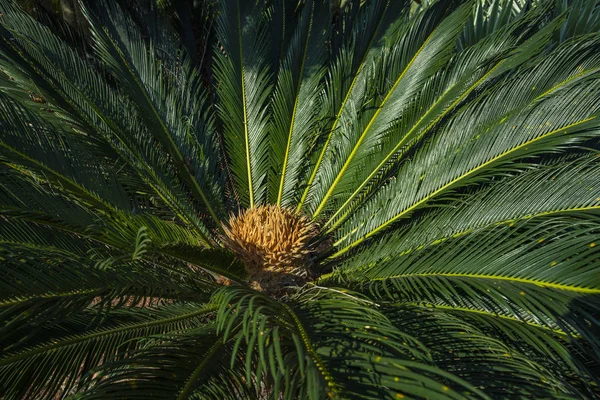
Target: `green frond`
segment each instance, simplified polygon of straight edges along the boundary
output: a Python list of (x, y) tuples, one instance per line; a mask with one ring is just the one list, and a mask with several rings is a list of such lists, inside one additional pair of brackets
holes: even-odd
[[(99, 211), (110, 212), (118, 205), (122, 208), (129, 208), (129, 201), (124, 189), (115, 179), (103, 176), (101, 169), (91, 168), (103, 163), (103, 159), (76, 159), (70, 152), (84, 153), (89, 152), (94, 155), (85, 142), (78, 138), (68, 134), (59, 127), (52, 126), (8, 97), (3, 95), (0, 98), (0, 117), (2, 121), (3, 136), (0, 145), (3, 164), (23, 172), (28, 171), (40, 175), (51, 184), (67, 192), (69, 196), (79, 198), (82, 203)], [(104, 199), (111, 199), (110, 204)]]
[[(205, 224), (198, 219), (197, 214), (186, 200), (186, 194), (176, 180), (167, 156), (151, 143), (139, 115), (131, 103), (103, 80), (100, 73), (90, 64), (47, 28), (27, 15), (10, 1), (1, 3), (6, 12), (2, 20), (3, 38), (0, 48), (3, 56), (2, 69), (26, 89), (41, 95), (57, 113), (64, 113), (77, 121), (77, 125), (68, 129), (72, 136), (76, 133), (88, 135), (90, 142), (100, 142), (104, 151), (108, 150), (113, 174), (121, 173), (124, 164), (130, 166), (144, 183), (144, 189), (163, 201), (179, 218), (195, 227), (201, 235), (207, 235)], [(44, 38), (32, 42), (31, 37)], [(78, 71), (73, 76), (70, 71)]]
[[(438, 198), (449, 195), (458, 188), (484, 181), (490, 176), (510, 171), (519, 159), (558, 151), (566, 146), (597, 135), (598, 101), (595, 88), (598, 83), (596, 66), (589, 73), (564, 82), (562, 74), (551, 75), (550, 71), (557, 67), (558, 56), (575, 50), (563, 47), (534, 67), (537, 74), (521, 74), (500, 84), (491, 93), (471, 102), (468, 107), (451, 118), (435, 137), (421, 145), (410, 161), (401, 165), (395, 178), (368, 200), (353, 214), (361, 223), (349, 222), (338, 229), (340, 254), (361, 243)], [(486, 106), (489, 100), (500, 103), (508, 94), (522, 98), (506, 104), (513, 109), (491, 108)], [(597, 45), (597, 39), (582, 39), (582, 45), (574, 51), (594, 51)], [(567, 62), (574, 67), (567, 74), (572, 77), (583, 70)], [(536, 69), (550, 69), (547, 74)], [(593, 63), (598, 60), (593, 56), (589, 61)], [(549, 81), (549, 77), (555, 77), (556, 81)], [(377, 218), (370, 218), (376, 212)]]
[(340, 129), (330, 148), (330, 157), (325, 157), (327, 164), (321, 164), (325, 175), (318, 180), (319, 186), (313, 189), (319, 193), (317, 202), (313, 211), (313, 217), (318, 216), (326, 205), (329, 198), (336, 193), (337, 184), (343, 185), (343, 177), (352, 174), (352, 167), (362, 148), (376, 145), (371, 139), (381, 135), (381, 130), (386, 128), (396, 118), (396, 114), (385, 110), (393, 110), (415, 93), (406, 89), (416, 90), (417, 85), (409, 83), (425, 80), (435, 74), (449, 57), (456, 38), (470, 12), (470, 7), (464, 5), (447, 18), (443, 19), (444, 14), (436, 8), (444, 8), (442, 4), (425, 12), (421, 16), (410, 21), (410, 25), (404, 28), (388, 46), (379, 60), (373, 60), (372, 66), (363, 72), (363, 91), (357, 100), (356, 107), (343, 116)]
[(498, 225), (513, 225), (519, 221), (542, 217), (551, 217), (588, 215), (592, 217), (600, 211), (600, 188), (596, 184), (596, 177), (600, 172), (600, 165), (595, 154), (573, 160), (537, 167), (525, 172), (504, 178), (481, 190), (467, 193), (437, 207), (433, 207), (419, 218), (413, 218), (395, 231), (373, 244), (365, 251), (358, 251), (341, 265), (366, 265), (442, 243), (446, 240), (468, 234), (476, 229)]
[[(244, 269), (231, 253), (223, 249), (206, 249), (202, 240), (193, 233), (178, 225), (146, 214), (131, 214), (114, 209), (104, 213), (102, 217), (83, 206), (71, 201), (67, 197), (52, 193), (52, 187), (48, 188), (21, 176), (18, 172), (5, 172), (0, 171), (3, 181), (0, 185), (0, 209), (6, 220), (5, 228), (0, 233), (0, 238), (19, 242), (25, 239), (22, 233), (29, 232), (34, 241), (39, 243), (36, 225), (47, 227), (52, 234), (75, 234), (66, 240), (73, 241), (84, 239), (82, 246), (87, 247), (88, 257), (92, 246), (110, 246), (114, 254), (121, 258), (125, 254), (130, 258), (135, 255), (148, 261), (155, 261), (157, 257), (174, 257), (166, 262), (171, 263), (175, 260), (183, 261), (200, 269), (236, 280), (243, 280), (245, 275)], [(144, 254), (139, 254), (136, 244), (140, 230), (145, 230), (146, 238)], [(189, 275), (193, 272), (188, 267), (171, 265), (167, 269), (185, 275)], [(54, 239), (45, 239), (41, 243), (54, 243)]]
[[(207, 314), (213, 311), (213, 308), (191, 307), (174, 307), (165, 309), (163, 313), (152, 313), (136, 322), (119, 322), (111, 327), (109, 318), (103, 323), (109, 327), (89, 330), (85, 330), (84, 320), (69, 329), (72, 334), (63, 335), (15, 353), (4, 353), (0, 359), (0, 381), (3, 387), (10, 389), (5, 394), (12, 398), (22, 397), (26, 394), (41, 398), (51, 398), (55, 395), (68, 393), (73, 387), (83, 387), (91, 377), (85, 373), (102, 364), (123, 359), (131, 352), (143, 345), (148, 336), (165, 333), (195, 326)], [(78, 324), (80, 332), (75, 334)]]
[(76, 396), (77, 399), (102, 399), (128, 393), (128, 398), (141, 399), (149, 397), (176, 398), (232, 399), (236, 396), (252, 397), (252, 393), (240, 378), (244, 373), (233, 374), (229, 368), (230, 346), (226, 346), (215, 334), (215, 325), (209, 324), (204, 327), (189, 330), (184, 333), (175, 332), (160, 335), (146, 341), (144, 347), (136, 354), (133, 369), (129, 361), (118, 361), (101, 366), (97, 371), (97, 381), (89, 385), (90, 389)]
[(581, 337), (593, 349), (596, 359), (599, 354), (598, 339), (594, 333), (598, 328), (595, 316), (598, 311), (597, 299), (600, 289), (597, 280), (597, 265), (592, 261), (598, 257), (595, 244), (599, 240), (596, 214), (578, 219), (554, 217), (534, 219), (516, 223), (512, 226), (496, 225), (475, 230), (467, 234), (449, 239), (435, 246), (426, 247), (357, 269), (340, 270), (339, 279), (346, 279), (352, 286), (361, 287), (377, 298), (386, 298), (401, 302), (422, 303), (480, 311), (490, 315), (504, 315), (521, 321), (564, 332), (573, 337)]
[(319, 95), (323, 88), (323, 80), (328, 53), (327, 42), (330, 38), (330, 15), (327, 2), (320, 0), (305, 3), (302, 14), (288, 45), (289, 53), (285, 54), (277, 73), (277, 84), (274, 91), (272, 105), (274, 119), (272, 137), (273, 169), (276, 173), (272, 179), (269, 200), (277, 204), (286, 206), (295, 205), (297, 188), (300, 183), (301, 174), (307, 163), (308, 158), (317, 138), (321, 108)]
[[(334, 134), (347, 107), (353, 104), (355, 98), (361, 96), (362, 91), (361, 86), (365, 84), (362, 79), (362, 72), (380, 52), (382, 38), (387, 34), (393, 34), (397, 24), (405, 22), (407, 5), (402, 1), (377, 0), (368, 2), (361, 6), (354, 4), (355, 12), (345, 17), (355, 23), (341, 25), (348, 30), (347, 37), (340, 35), (332, 38), (340, 40), (339, 49), (336, 54), (328, 69), (325, 81), (326, 89), (324, 93), (325, 110), (323, 111), (324, 127), (320, 129), (327, 133), (316, 145), (317, 155), (313, 155), (313, 160), (309, 166), (310, 174), (307, 179), (303, 193), (296, 210), (301, 210), (311, 191), (312, 186), (327, 152)], [(310, 197), (309, 202), (315, 201)], [(391, 22), (395, 23), (389, 28)]]
[(268, 111), (268, 102), (273, 89), (269, 60), (270, 39), (266, 25), (267, 11), (262, 2), (234, 0), (220, 0), (219, 5), (219, 15), (216, 32), (219, 48), (215, 49), (215, 76), (219, 105), (217, 110), (223, 125), (223, 134), (232, 172), (234, 176), (238, 195), (243, 206), (251, 208), (265, 201), (269, 164)]
[(534, 13), (482, 39), (467, 49), (454, 55), (445, 67), (430, 79), (425, 80), (421, 91), (412, 102), (404, 101), (392, 108), (398, 117), (379, 138), (365, 146), (366, 150), (357, 154), (361, 167), (352, 176), (352, 182), (346, 191), (353, 190), (327, 221), (328, 231), (333, 231), (353, 210), (347, 210), (353, 202), (360, 204), (360, 200), (368, 196), (371, 188), (379, 188), (382, 182), (391, 175), (395, 164), (402, 161), (401, 156), (409, 152), (412, 146), (419, 143), (419, 139), (427, 136), (445, 117), (454, 113), (471, 93), (479, 91), (496, 78), (515, 68), (537, 54), (552, 30), (547, 28), (523, 43), (519, 43), (521, 31), (530, 29), (530, 25), (540, 18)]
[(568, 342), (559, 335), (517, 322), (500, 320), (494, 316), (475, 314), (463, 311), (417, 305), (388, 306), (384, 312), (394, 323), (405, 328), (422, 341), (430, 350), (438, 366), (472, 383), (493, 397), (512, 395), (526, 395), (534, 397), (565, 398), (587, 397), (593, 394), (589, 387), (573, 385), (573, 377), (585, 377), (588, 385), (593, 383), (594, 378), (581, 362), (572, 359), (573, 353)]
[[(264, 296), (255, 294), (247, 290), (223, 289), (213, 301), (221, 304), (217, 317), (217, 323), (224, 336), (236, 340), (235, 348), (245, 349), (246, 361), (246, 380), (250, 380), (253, 366), (252, 355), (258, 353), (255, 376), (269, 375), (267, 382), (272, 382), (273, 393), (285, 393), (284, 398), (305, 398), (318, 399), (326, 395), (332, 398), (380, 398), (391, 390), (401, 395), (426, 397), (443, 395), (461, 397), (455, 390), (468, 391), (474, 396), (486, 398), (484, 394), (464, 381), (433, 366), (427, 349), (410, 335), (395, 328), (384, 316), (374, 309), (371, 301), (355, 293), (337, 289), (313, 286), (289, 299), (289, 304), (278, 304)], [(295, 351), (294, 361), (281, 356)], [(345, 371), (354, 371), (350, 376)], [(232, 359), (232, 366), (237, 361)]]
[(153, 138), (164, 147), (175, 169), (177, 175), (187, 184), (194, 195), (214, 220), (215, 225), (220, 228), (217, 212), (222, 216), (223, 212), (219, 210), (215, 211), (214, 206), (221, 200), (220, 185), (211, 182), (218, 167), (215, 162), (207, 159), (205, 154), (210, 151), (215, 151), (217, 146), (214, 138), (210, 137), (212, 128), (199, 86), (199, 78), (187, 60), (171, 67), (178, 69), (169, 76), (166, 70), (170, 65), (161, 65), (155, 57), (154, 47), (164, 45), (150, 41), (147, 45), (134, 21), (113, 1), (103, 2), (97, 5), (103, 9), (103, 19), (97, 19), (92, 11), (84, 9), (94, 40), (94, 49), (98, 58), (103, 62), (120, 82), (125, 92), (133, 101)]

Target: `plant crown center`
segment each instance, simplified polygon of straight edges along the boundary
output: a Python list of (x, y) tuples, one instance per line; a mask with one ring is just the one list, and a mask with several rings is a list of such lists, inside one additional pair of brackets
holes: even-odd
[(318, 234), (318, 227), (305, 216), (299, 215), (292, 210), (274, 205), (262, 205), (257, 207), (244, 210), (240, 214), (231, 216), (227, 224), (223, 225), (225, 235), (223, 239), (224, 244), (236, 254), (244, 264), (249, 276), (251, 286), (256, 289), (267, 292), (278, 292), (286, 286), (294, 286), (305, 283), (309, 278), (309, 268), (316, 249), (315, 240)]

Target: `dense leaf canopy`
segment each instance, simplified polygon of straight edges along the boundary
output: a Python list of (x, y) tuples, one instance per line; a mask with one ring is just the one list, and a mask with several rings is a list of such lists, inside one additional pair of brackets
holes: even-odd
[[(81, 1), (74, 24), (45, 11), (21, 8), (18, 1), (0, 0), (0, 393), (2, 399), (333, 399), (593, 398), (600, 395), (600, 17), (600, 4), (593, 0), (352, 0), (332, 2), (327, 0)], [(309, 279), (271, 293), (251, 285), (243, 260), (224, 239), (230, 217), (269, 204), (319, 227), (311, 253)]]

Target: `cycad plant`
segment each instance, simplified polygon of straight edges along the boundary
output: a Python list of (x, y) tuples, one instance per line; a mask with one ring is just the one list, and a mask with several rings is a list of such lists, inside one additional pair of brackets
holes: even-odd
[[(155, 9), (149, 2), (83, 1), (80, 8), (86, 22), (77, 31), (53, 18), (34, 19), (14, 1), (0, 0), (0, 11), (0, 397), (7, 399), (334, 399), (593, 398), (600, 393), (600, 66), (599, 5), (593, 1), (347, 0), (332, 8), (328, 0), (205, 0), (192, 16), (185, 11), (191, 2), (172, 2)], [(191, 17), (202, 13), (201, 25)]]

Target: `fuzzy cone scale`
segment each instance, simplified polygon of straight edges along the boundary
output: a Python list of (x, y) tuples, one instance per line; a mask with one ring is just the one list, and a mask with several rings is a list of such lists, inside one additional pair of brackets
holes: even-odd
[(280, 290), (284, 286), (304, 283), (307, 279), (308, 263), (314, 250), (312, 244), (318, 233), (317, 226), (306, 217), (298, 214), (291, 210), (273, 205), (267, 205), (245, 210), (236, 216), (232, 215), (227, 225), (222, 226), (226, 235), (222, 238), (225, 245), (231, 249), (242, 260), (249, 275), (251, 286), (259, 290), (270, 292)]

